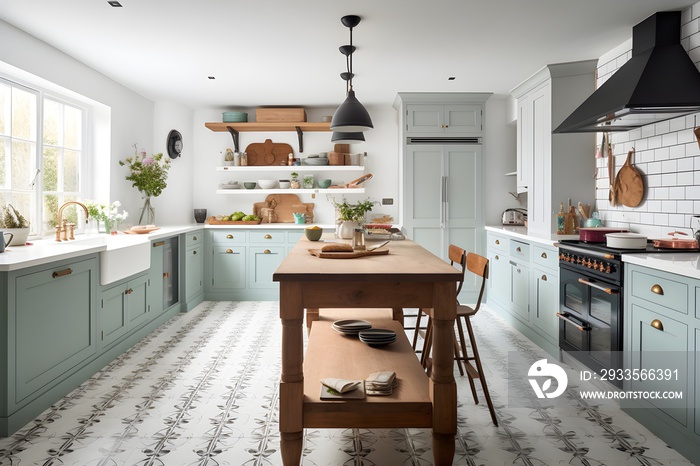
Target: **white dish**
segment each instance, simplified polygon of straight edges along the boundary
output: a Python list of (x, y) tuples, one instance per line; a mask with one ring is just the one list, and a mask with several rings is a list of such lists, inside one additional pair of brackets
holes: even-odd
[(262, 180), (257, 180), (258, 187), (259, 185), (261, 189), (273, 189), (277, 187), (277, 180), (270, 180), (264, 179), (266, 180), (260, 179)]
[(646, 249), (647, 245), (647, 238), (646, 236), (634, 233), (609, 233), (605, 235), (607, 247), (621, 249)]

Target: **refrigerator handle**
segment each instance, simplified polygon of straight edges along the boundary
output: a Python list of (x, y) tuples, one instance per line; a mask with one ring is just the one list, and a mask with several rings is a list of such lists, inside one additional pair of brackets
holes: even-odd
[(441, 228), (446, 228), (447, 212), (446, 213), (447, 197), (447, 177), (442, 175), (441, 184), (441, 210), (440, 214), (441, 220)]

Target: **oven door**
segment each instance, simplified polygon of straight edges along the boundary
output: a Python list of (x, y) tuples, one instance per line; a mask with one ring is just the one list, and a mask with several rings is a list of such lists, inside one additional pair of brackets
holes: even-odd
[(567, 268), (563, 267), (560, 270), (560, 311), (558, 315), (560, 319), (560, 346), (563, 350), (588, 352), (590, 358), (605, 368), (616, 367), (615, 352), (621, 350), (620, 332), (622, 327), (621, 316), (621, 287)]

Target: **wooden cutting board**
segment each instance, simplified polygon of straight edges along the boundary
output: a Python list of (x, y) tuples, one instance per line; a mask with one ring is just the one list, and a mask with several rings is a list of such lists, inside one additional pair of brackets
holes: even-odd
[(296, 194), (269, 194), (264, 202), (253, 203), (253, 212), (259, 217), (263, 218), (264, 214), (261, 211), (262, 208), (273, 208), (275, 217), (277, 223), (294, 223), (294, 218), (293, 213), (304, 212), (311, 217), (313, 217), (314, 203), (303, 203)]
[(248, 145), (245, 150), (248, 158), (248, 166), (266, 166), (287, 165), (288, 161), (288, 155), (294, 151), (289, 144), (283, 143), (273, 143), (269, 138), (263, 143), (253, 143)]
[(323, 252), (319, 249), (308, 249), (310, 254), (320, 258), (345, 259), (349, 259), (370, 256), (381, 255), (385, 255), (389, 253), (389, 249), (378, 249), (370, 251), (337, 252)]

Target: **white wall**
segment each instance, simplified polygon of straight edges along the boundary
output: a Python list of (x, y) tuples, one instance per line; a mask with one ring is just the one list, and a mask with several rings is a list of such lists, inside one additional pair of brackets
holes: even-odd
[[(658, 239), (670, 231), (679, 230), (690, 234), (690, 220), (693, 214), (700, 213), (700, 149), (693, 133), (693, 127), (700, 125), (700, 114), (676, 118), (623, 133), (613, 133), (613, 151), (615, 158), (616, 174), (624, 163), (628, 152), (633, 146), (636, 150), (635, 165), (643, 174), (646, 184), (646, 195), (639, 207), (610, 206), (608, 199), (609, 186), (607, 158), (597, 159), (598, 177), (596, 185), (596, 205), (606, 226), (624, 227)], [(700, 2), (682, 12), (681, 42), (696, 65), (700, 68)], [(599, 62), (599, 85), (604, 82), (631, 57), (631, 39), (602, 57)]]
[[(101, 121), (111, 120), (111, 134), (98, 133), (99, 140), (94, 142), (95, 158), (93, 168), (97, 169), (110, 167), (108, 179), (93, 180), (98, 193), (103, 193), (100, 200), (120, 200), (132, 216), (138, 209), (138, 204), (132, 202), (134, 188), (123, 178), (124, 174), (119, 168), (118, 161), (133, 154), (132, 144), (137, 143), (150, 153), (153, 140), (153, 103), (42, 41), (0, 20), (0, 59), (3, 71), (11, 70), (21, 74), (26, 74), (26, 79), (35, 79), (39, 85), (53, 84), (53, 88), (60, 87), (104, 105), (98, 108)], [(100, 172), (107, 175), (106, 169)]]

